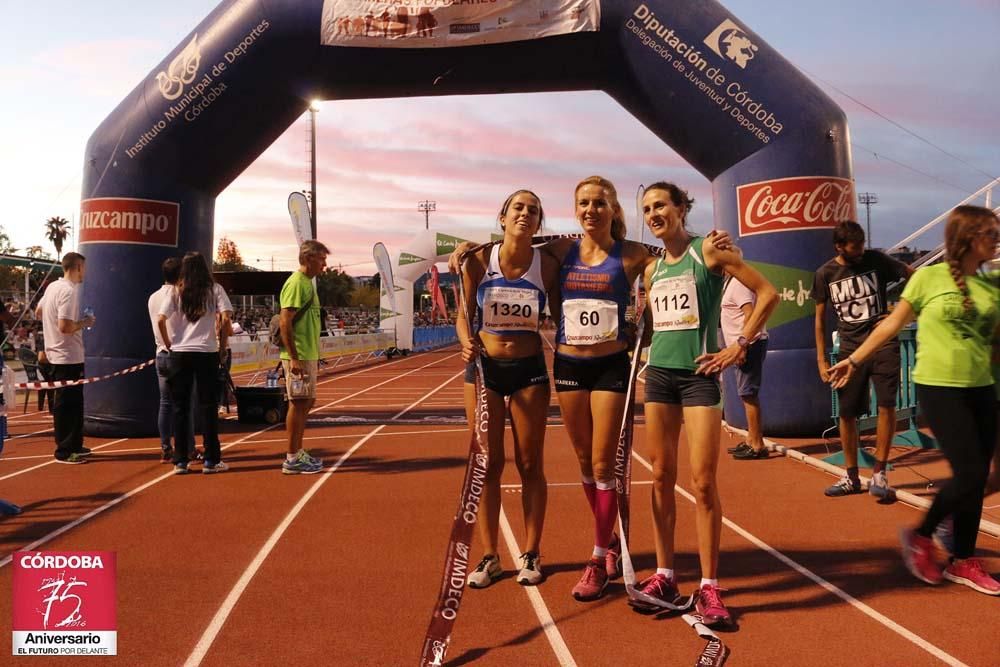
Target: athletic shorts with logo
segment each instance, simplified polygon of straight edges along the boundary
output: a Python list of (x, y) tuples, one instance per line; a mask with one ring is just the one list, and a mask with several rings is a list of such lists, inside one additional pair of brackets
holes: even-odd
[(617, 393), (627, 393), (630, 364), (629, 354), (625, 350), (613, 354), (594, 358), (586, 357), (572, 357), (556, 353), (553, 372), (557, 392), (586, 390), (587, 391), (605, 391)]
[[(522, 389), (532, 386), (549, 384), (549, 377), (543, 354), (512, 359), (497, 359), (484, 356), (481, 358), (484, 376), (484, 383), (486, 388), (504, 397), (510, 396)], [(471, 384), (475, 383), (475, 362), (466, 363), (464, 378), (465, 383)]]

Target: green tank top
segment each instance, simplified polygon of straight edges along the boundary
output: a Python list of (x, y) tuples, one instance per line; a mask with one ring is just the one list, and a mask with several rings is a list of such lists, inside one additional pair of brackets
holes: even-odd
[(648, 363), (655, 367), (688, 370), (697, 369), (695, 358), (705, 353), (718, 351), (718, 333), (724, 277), (714, 273), (706, 267), (702, 249), (703, 237), (695, 236), (682, 259), (674, 264), (668, 264), (662, 259), (657, 260), (647, 296), (647, 307), (651, 308), (654, 329)]

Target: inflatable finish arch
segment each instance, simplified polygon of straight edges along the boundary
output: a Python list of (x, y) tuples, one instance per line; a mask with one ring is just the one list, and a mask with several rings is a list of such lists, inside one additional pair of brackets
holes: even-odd
[[(92, 135), (86, 150), (79, 240), (90, 267), (83, 298), (99, 313), (101, 324), (85, 336), (87, 373), (96, 376), (149, 358), (153, 347), (145, 299), (160, 283), (159, 265), (166, 256), (193, 249), (211, 255), (215, 197), (306, 109), (309, 100), (599, 89), (608, 93), (713, 183), (716, 224), (738, 238), (746, 254), (776, 283), (784, 301), (775, 319), (764, 394), (769, 432), (814, 432), (828, 421), (830, 395), (816, 377), (810, 304), (801, 298), (814, 268), (830, 256), (830, 227), (855, 215), (846, 119), (839, 108), (743, 22), (713, 0), (549, 0), (476, 2), (400, 0), (390, 4), (358, 0), (224, 0), (120, 104)], [(157, 397), (152, 369), (116, 381), (87, 385), (87, 433), (111, 436), (145, 435), (154, 431)]]

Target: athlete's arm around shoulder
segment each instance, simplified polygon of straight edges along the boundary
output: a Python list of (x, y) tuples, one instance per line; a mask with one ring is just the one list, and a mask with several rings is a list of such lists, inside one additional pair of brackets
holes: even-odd
[(637, 277), (645, 273), (648, 267), (655, 264), (656, 256), (652, 254), (646, 246), (634, 241), (624, 240), (622, 250), (622, 257), (627, 277), (631, 284)]
[(544, 257), (547, 256), (556, 261), (557, 268), (561, 265), (570, 248), (576, 240), (569, 238), (556, 238), (544, 243), (538, 247)]

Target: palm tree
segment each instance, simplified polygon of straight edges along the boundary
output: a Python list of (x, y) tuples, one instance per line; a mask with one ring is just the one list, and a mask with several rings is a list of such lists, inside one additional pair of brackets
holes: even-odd
[(69, 233), (69, 221), (59, 216), (55, 216), (46, 220), (46, 238), (53, 243), (57, 253), (57, 258), (61, 258), (61, 252), (63, 244)]

